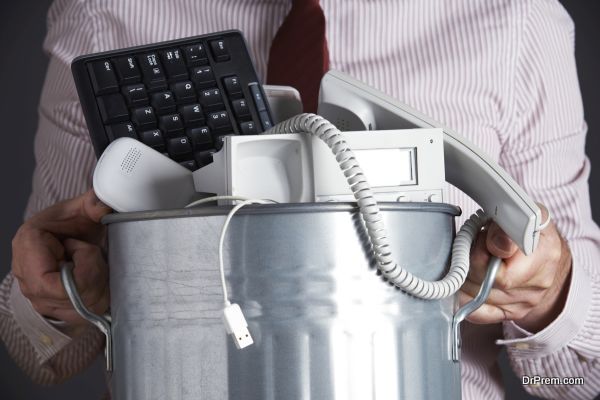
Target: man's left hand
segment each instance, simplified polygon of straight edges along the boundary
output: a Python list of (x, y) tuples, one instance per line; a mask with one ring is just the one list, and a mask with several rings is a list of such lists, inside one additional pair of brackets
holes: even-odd
[[(561, 313), (566, 300), (572, 260), (568, 245), (558, 232), (554, 224), (551, 220), (549, 225), (541, 231), (538, 245), (533, 254), (526, 256), (498, 225), (492, 222), (487, 229), (480, 233), (471, 254), (471, 267), (466, 281), (459, 292), (459, 297), (461, 306), (472, 299), (478, 292), (486, 272), (487, 265), (492, 254), (503, 260), (491, 292), (485, 304), (466, 318), (473, 323), (490, 324), (510, 320), (529, 332), (538, 332), (552, 322)], [(547, 210), (541, 206), (544, 222), (548, 216)]]

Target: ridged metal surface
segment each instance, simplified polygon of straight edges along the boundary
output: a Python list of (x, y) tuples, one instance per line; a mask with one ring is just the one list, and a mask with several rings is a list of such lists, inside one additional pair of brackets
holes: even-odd
[[(231, 297), (244, 311), (256, 344), (244, 350), (237, 350), (225, 332), (221, 320), (222, 298), (218, 272), (217, 243), (224, 217), (221, 210), (196, 216), (170, 215), (163, 219), (157, 214), (146, 220), (140, 214), (109, 223), (109, 243), (114, 351), (113, 393), (114, 399), (297, 399), (301, 400), (460, 399), (460, 370), (450, 357), (450, 330), (454, 299), (435, 301), (420, 300), (405, 294), (384, 282), (378, 275), (368, 252), (361, 221), (353, 208), (280, 207), (248, 211), (233, 218), (225, 247), (225, 262)], [(426, 279), (439, 279), (446, 271), (454, 229), (455, 208), (421, 205), (386, 207), (384, 213), (396, 259), (410, 271)]]

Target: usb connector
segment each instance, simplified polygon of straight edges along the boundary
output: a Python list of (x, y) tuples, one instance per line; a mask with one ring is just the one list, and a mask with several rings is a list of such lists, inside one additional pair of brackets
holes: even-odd
[(223, 321), (225, 325), (227, 333), (231, 335), (237, 348), (238, 349), (242, 349), (253, 344), (254, 343), (249, 331), (247, 323), (240, 307), (236, 304), (230, 304), (225, 307), (223, 311)]

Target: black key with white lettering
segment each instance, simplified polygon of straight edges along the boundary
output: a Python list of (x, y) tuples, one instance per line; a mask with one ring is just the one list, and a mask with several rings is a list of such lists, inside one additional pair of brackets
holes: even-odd
[(180, 104), (185, 103), (192, 103), (196, 101), (196, 94), (193, 83), (190, 81), (183, 81), (181, 82), (177, 82), (171, 85), (171, 89), (175, 95), (176, 102)]
[(138, 57), (138, 59), (142, 72), (145, 83), (149, 91), (158, 90), (162, 90), (167, 88), (167, 84), (165, 75), (157, 53), (149, 53)]
[(124, 122), (126, 123), (121, 123), (113, 125), (106, 126), (107, 135), (110, 141), (113, 141), (119, 138), (124, 137), (128, 137), (138, 139), (136, 132), (132, 123), (130, 122)]
[(102, 119), (105, 124), (110, 124), (123, 121), (127, 121), (129, 118), (128, 110), (124, 99), (122, 95), (118, 93), (97, 97), (97, 103)]
[(116, 76), (111, 63), (109, 60), (101, 60), (103, 61), (98, 61), (87, 64), (93, 88), (96, 95), (102, 95), (117, 92), (119, 88)]
[(182, 116), (185, 123), (187, 127), (191, 126), (203, 125), (205, 120), (204, 115), (202, 108), (200, 104), (190, 104), (179, 107), (179, 112)]
[(141, 132), (140, 136), (140, 140), (145, 144), (155, 149), (160, 152), (165, 152), (165, 142), (162, 133), (159, 129), (152, 129), (154, 130), (149, 130)]
[(191, 78), (194, 83), (197, 87), (214, 87), (216, 82), (214, 74), (212, 68), (209, 66), (204, 66), (202, 67), (196, 67), (191, 70)]
[(176, 110), (176, 105), (174, 96), (172, 92), (168, 91), (162, 91), (164, 92), (153, 93), (151, 97), (151, 104), (159, 115), (174, 113)]
[(188, 75), (187, 68), (181, 52), (179, 49), (169, 49), (161, 52), (161, 58), (167, 74), (168, 78), (171, 80), (187, 79)]
[(138, 128), (139, 130), (143, 130), (153, 128), (156, 126), (156, 115), (152, 107), (144, 107), (140, 108), (132, 110), (132, 119), (134, 123)]
[(230, 57), (226, 42), (224, 39), (217, 39), (219, 40), (214, 40), (210, 42), (211, 51), (215, 60), (219, 62), (228, 61)]
[(266, 110), (259, 112), (259, 116), (261, 121), (262, 126), (265, 131), (273, 127), (273, 125), (269, 115)]
[(167, 150), (171, 158), (175, 160), (181, 161), (193, 158), (192, 147), (190, 141), (188, 137), (183, 136), (181, 137), (172, 138), (167, 140)]
[(216, 131), (231, 130), (231, 125), (228, 113), (225, 111), (218, 111), (220, 112), (215, 112), (208, 115), (207, 120), (207, 124), (212, 131)]
[(170, 114), (170, 115), (159, 116), (159, 127), (168, 139), (169, 138), (181, 135), (184, 129), (183, 122), (179, 114)]
[(199, 101), (204, 108), (209, 109), (222, 108), (223, 104), (223, 100), (219, 89), (208, 89), (200, 92), (200, 96)]
[(233, 101), (232, 102), (232, 106), (234, 113), (236, 117), (241, 119), (250, 116), (250, 111), (249, 106), (246, 100), (244, 99), (238, 99)]
[(148, 97), (145, 86), (141, 83), (139, 84), (131, 85), (123, 87), (122, 92), (127, 102), (130, 107), (137, 107), (145, 105), (148, 103)]
[(190, 66), (192, 66), (208, 64), (208, 60), (205, 48), (202, 43), (196, 44), (184, 47), (184, 52), (187, 63)]
[(119, 81), (123, 85), (137, 83), (141, 80), (141, 72), (133, 55), (128, 57), (123, 57), (113, 60)]
[(241, 85), (240, 80), (237, 76), (230, 76), (223, 79), (224, 85), (227, 93), (230, 97), (234, 98), (241, 97), (242, 95), (242, 89)]
[(249, 84), (250, 91), (253, 98), (253, 100), (258, 111), (262, 111), (266, 110), (266, 104), (259, 86), (258, 83), (254, 82), (254, 83)]
[(245, 121), (247, 122), (242, 122), (240, 125), (240, 129), (243, 135), (254, 135), (258, 133), (256, 126), (256, 124), (252, 121)]
[(191, 139), (192, 146), (195, 151), (202, 150), (206, 150), (214, 148), (213, 139), (211, 135), (208, 127), (203, 126), (189, 129), (186, 132), (187, 136)]

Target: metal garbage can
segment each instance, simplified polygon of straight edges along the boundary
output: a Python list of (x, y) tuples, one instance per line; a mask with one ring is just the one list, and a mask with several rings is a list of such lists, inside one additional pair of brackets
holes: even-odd
[[(225, 331), (221, 318), (223, 304), (218, 265), (218, 238), (229, 207), (209, 207), (169, 211), (111, 214), (103, 220), (108, 226), (111, 302), (112, 372), (112, 394), (114, 399), (219, 399), (312, 400), (461, 399), (460, 364), (452, 361), (452, 320), (456, 305), (456, 297), (433, 301), (413, 298), (384, 281), (376, 268), (356, 204), (342, 203), (250, 205), (234, 215), (225, 243), (225, 265), (231, 300), (241, 305), (256, 343), (238, 351)], [(447, 272), (455, 230), (453, 218), (461, 213), (457, 207), (438, 203), (380, 203), (396, 260), (413, 274), (428, 280), (440, 279)]]

